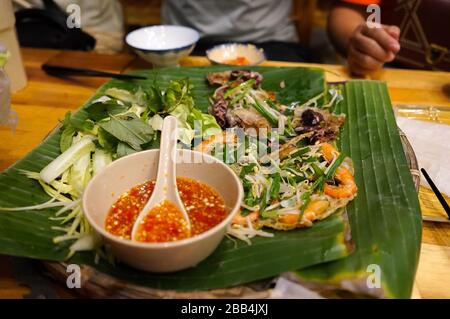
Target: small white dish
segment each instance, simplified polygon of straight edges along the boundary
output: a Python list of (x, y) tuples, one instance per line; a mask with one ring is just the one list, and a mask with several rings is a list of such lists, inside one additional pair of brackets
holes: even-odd
[(227, 61), (235, 59), (239, 57), (245, 57), (248, 61), (247, 65), (252, 66), (260, 64), (266, 60), (266, 57), (262, 48), (257, 48), (255, 45), (249, 44), (229, 43), (225, 44), (218, 45), (206, 51), (206, 55), (211, 62), (215, 64), (234, 65), (237, 64), (227, 63)]
[(159, 155), (159, 150), (148, 150), (129, 155), (115, 161), (106, 167), (91, 180), (83, 194), (82, 203), (85, 216), (96, 232), (100, 234), (104, 241), (110, 248), (113, 254), (126, 264), (141, 270), (160, 273), (177, 271), (195, 266), (210, 255), (217, 247), (224, 237), (228, 226), (240, 208), (243, 197), (243, 191), (241, 182), (234, 172), (225, 164), (216, 158), (199, 152), (187, 150), (178, 150), (177, 176), (187, 177), (207, 184), (220, 193), (229, 212), (222, 222), (205, 232), (193, 237), (177, 241), (162, 243), (146, 243), (123, 239), (111, 234), (105, 230), (105, 220), (108, 212), (119, 196), (136, 185), (156, 178)]
[(179, 65), (179, 61), (190, 54), (194, 48), (200, 37), (198, 32), (194, 29), (182, 26), (168, 25), (158, 25), (154, 26), (144, 27), (131, 32), (126, 36), (125, 41), (137, 54), (147, 61), (151, 63), (156, 67), (166, 67)]

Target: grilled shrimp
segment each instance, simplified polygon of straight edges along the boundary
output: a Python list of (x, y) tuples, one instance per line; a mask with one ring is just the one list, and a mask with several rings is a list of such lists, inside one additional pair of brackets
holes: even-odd
[[(302, 222), (305, 222), (305, 224), (309, 224), (315, 220), (323, 213), (327, 210), (330, 204), (327, 200), (316, 200), (310, 202), (305, 209), (302, 219)], [(286, 224), (296, 224), (299, 220), (299, 214), (286, 214), (281, 216), (279, 222)]]
[(233, 133), (228, 133), (224, 132), (221, 134), (213, 135), (208, 139), (203, 141), (198, 145), (196, 146), (194, 150), (204, 153), (210, 154), (211, 152), (214, 148), (216, 144), (233, 144), (237, 142), (237, 135)]
[(335, 175), (335, 179), (340, 183), (336, 186), (328, 184), (325, 184), (324, 189), (324, 193), (332, 197), (337, 198), (345, 198), (352, 197), (357, 191), (357, 187), (355, 183), (354, 178), (351, 172), (346, 168), (342, 166), (337, 168)]
[(334, 146), (328, 143), (322, 143), (321, 145), (321, 149), (323, 156), (328, 163), (331, 163), (338, 155), (339, 157), (339, 152), (336, 150)]
[(245, 216), (242, 216), (240, 211), (236, 216), (235, 216), (232, 222), (232, 224), (247, 225), (249, 219), (251, 223), (252, 222), (256, 221), (259, 217), (259, 212), (257, 211), (253, 212), (252, 212)]
[[(345, 198), (352, 197), (357, 191), (357, 187), (352, 172), (341, 164), (336, 170), (334, 178), (338, 181), (338, 185), (331, 185), (326, 183), (324, 187), (324, 193), (334, 198)], [(329, 164), (338, 156), (339, 156), (339, 152), (332, 145), (328, 143), (323, 143), (321, 146), (321, 150), (324, 157)]]

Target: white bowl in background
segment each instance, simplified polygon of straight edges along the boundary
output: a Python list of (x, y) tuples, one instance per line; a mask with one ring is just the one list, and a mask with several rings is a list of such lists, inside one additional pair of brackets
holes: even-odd
[(245, 65), (256, 65), (260, 64), (266, 60), (266, 57), (262, 48), (259, 48), (252, 44), (229, 43), (215, 46), (205, 52), (208, 58), (212, 63), (230, 65), (230, 64), (225, 62), (228, 60), (235, 59), (239, 57), (244, 57), (250, 62)]
[(113, 254), (126, 264), (141, 270), (153, 272), (172, 272), (195, 266), (211, 254), (217, 247), (224, 237), (227, 228), (235, 215), (239, 211), (243, 196), (242, 184), (234, 172), (225, 164), (215, 157), (194, 151), (186, 150), (178, 150), (178, 159), (184, 159), (177, 162), (177, 176), (192, 178), (213, 187), (222, 197), (229, 212), (222, 222), (205, 232), (190, 238), (177, 241), (162, 243), (146, 243), (123, 239), (107, 232), (105, 228), (105, 218), (111, 207), (124, 192), (139, 184), (156, 178), (159, 154), (159, 150), (150, 150), (136, 153), (117, 160), (106, 167), (91, 180), (83, 194), (82, 203), (85, 216), (96, 232), (100, 234), (106, 244), (110, 247)]
[(194, 48), (200, 37), (198, 32), (194, 29), (182, 26), (168, 25), (159, 25), (155, 26), (144, 27), (131, 32), (126, 36), (125, 41), (137, 54), (147, 61), (158, 67), (166, 67), (179, 65), (179, 61), (190, 54)]

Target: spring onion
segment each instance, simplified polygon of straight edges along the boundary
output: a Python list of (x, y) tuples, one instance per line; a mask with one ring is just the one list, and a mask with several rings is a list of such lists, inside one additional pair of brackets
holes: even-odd
[(278, 120), (277, 116), (272, 113), (269, 107), (266, 107), (262, 101), (258, 101), (255, 97), (254, 102), (255, 100), (254, 108), (263, 116), (273, 125), (277, 126), (278, 124)]
[(325, 177), (327, 180), (331, 180), (334, 176), (337, 169), (345, 159), (345, 156), (341, 153), (332, 163), (328, 168), (325, 173), (326, 174)]
[(229, 90), (224, 93), (224, 98), (227, 98), (237, 92), (244, 91), (251, 88), (252, 86), (256, 84), (256, 80), (254, 79), (250, 79)]
[(281, 177), (279, 173), (275, 173), (273, 176), (272, 182), (270, 190), (270, 195), (271, 199), (275, 200), (279, 198), (280, 194), (279, 195), (280, 189), (280, 183)]
[(302, 148), (298, 150), (296, 150), (289, 154), (289, 156), (293, 158), (296, 157), (300, 157), (306, 154), (312, 150), (308, 147), (303, 147), (305, 148)]
[(112, 162), (112, 158), (110, 154), (101, 149), (96, 149), (93, 155), (93, 164), (92, 166), (94, 175), (98, 174), (102, 169)]
[(69, 168), (82, 156), (89, 152), (89, 153), (95, 149), (95, 144), (93, 143), (94, 137), (89, 135), (83, 136), (79, 142), (74, 144), (65, 151), (43, 169), (40, 173), (41, 178), (45, 183), (50, 183), (58, 177), (65, 171)]
[(315, 175), (317, 178), (322, 176), (324, 175), (324, 171), (315, 163), (311, 163), (311, 166), (313, 170)]

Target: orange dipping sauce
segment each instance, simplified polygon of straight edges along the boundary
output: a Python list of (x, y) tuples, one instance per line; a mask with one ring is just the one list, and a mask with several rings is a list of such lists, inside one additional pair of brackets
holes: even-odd
[[(167, 242), (179, 240), (191, 237), (202, 233), (212, 228), (221, 222), (227, 216), (228, 211), (220, 194), (213, 188), (205, 184), (183, 177), (177, 177), (177, 185), (180, 197), (190, 218), (191, 226), (191, 231), (190, 233), (181, 213), (171, 201), (165, 201), (153, 209), (143, 220), (138, 229), (137, 240), (144, 242)], [(131, 233), (133, 225), (139, 213), (149, 199), (155, 187), (155, 181), (149, 181), (134, 187), (125, 193), (113, 204), (108, 213), (105, 222), (105, 229), (110, 233), (124, 239), (131, 239)]]
[(250, 62), (247, 58), (242, 56), (239, 56), (233, 59), (229, 59), (222, 62), (225, 64), (238, 65), (246, 65), (250, 64)]

